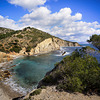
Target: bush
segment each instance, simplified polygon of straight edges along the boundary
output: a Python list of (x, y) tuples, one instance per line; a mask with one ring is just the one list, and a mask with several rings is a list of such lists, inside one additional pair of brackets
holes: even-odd
[(40, 88), (34, 91), (34, 92), (30, 94), (30, 96), (39, 95), (40, 94), (42, 90)]
[(41, 89), (46, 89), (46, 86), (41, 86)]
[(29, 45), (26, 49), (26, 52), (30, 52), (31, 48)]
[(20, 34), (16, 36), (19, 38), (23, 38), (24, 37)]
[(17, 40), (15, 40), (15, 42), (20, 42)]
[(0, 48), (2, 45), (3, 44), (0, 44)]
[(21, 49), (21, 47), (16, 45), (9, 50), (12, 52), (13, 52), (13, 51), (17, 53), (19, 53), (19, 52)]
[(62, 90), (74, 92), (88, 92), (93, 91), (91, 92), (98, 91), (96, 92), (100, 93), (100, 64), (99, 66), (97, 59), (93, 57), (86, 54), (82, 52), (83, 50), (78, 51), (76, 50), (77, 51), (73, 52), (71, 56), (66, 56), (60, 63), (56, 65), (54, 69), (48, 74), (50, 75), (46, 75), (46, 77), (42, 80), (43, 82), (43, 86), (44, 84), (47, 85), (55, 85), (56, 82), (57, 88), (57, 89)]

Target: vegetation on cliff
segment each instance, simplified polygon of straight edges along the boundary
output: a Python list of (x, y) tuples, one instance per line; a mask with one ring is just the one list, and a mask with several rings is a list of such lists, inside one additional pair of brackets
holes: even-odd
[(86, 41), (90, 43), (91, 43), (100, 50), (100, 35), (95, 35), (97, 34), (93, 35), (92, 35), (89, 40)]
[[(31, 49), (36, 47), (37, 45), (38, 44), (45, 40), (46, 39), (51, 38), (53, 41), (54, 36), (51, 35), (47, 33), (37, 29), (28, 27), (26, 28), (22, 29), (24, 30), (19, 30), (15, 31), (13, 30), (2, 28), (0, 28), (0, 30), (2, 34), (0, 34), (0, 51), (8, 53), (13, 52), (19, 53), (24, 47), (26, 50), (26, 52), (30, 52)], [(65, 41), (67, 42), (65, 43), (73, 43), (74, 46), (76, 42)], [(60, 39), (56, 37), (57, 39), (62, 40)], [(64, 41), (63, 39), (62, 41)], [(8, 33), (7, 31), (8, 30)]]
[(14, 31), (14, 30), (6, 28), (0, 27), (0, 35), (3, 34), (9, 33)]
[(60, 62), (56, 64), (54, 69), (51, 72), (47, 73), (47, 74), (43, 80), (39, 83), (39, 87), (41, 86), (52, 85), (56, 85), (58, 90), (63, 90), (73, 92), (91, 92), (100, 93), (100, 66), (97, 61), (96, 58), (93, 57), (88, 55), (85, 50), (87, 48), (84, 48), (78, 51), (77, 49), (76, 51), (71, 54), (73, 55), (67, 56)]
[[(34, 47), (39, 43), (44, 40), (51, 37), (52, 39), (53, 35), (52, 37), (51, 35), (47, 33), (34, 28), (27, 27), (27, 28), (22, 29), (24, 30), (20, 30), (14, 31), (14, 30), (6, 32), (5, 34), (0, 34), (0, 51), (8, 53), (13, 51), (18, 53), (21, 49), (25, 47), (27, 50), (27, 51), (31, 51), (29, 50)], [(0, 30), (2, 29), (3, 31), (3, 28), (0, 29)]]

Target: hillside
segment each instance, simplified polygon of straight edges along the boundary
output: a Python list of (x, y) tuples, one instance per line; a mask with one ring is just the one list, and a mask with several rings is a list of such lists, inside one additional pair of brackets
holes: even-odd
[(0, 37), (1, 39), (1, 34), (6, 34), (14, 31), (14, 30), (6, 28), (0, 27)]
[[(14, 31), (14, 30), (0, 28), (0, 30), (4, 30), (0, 33), (4, 32), (4, 34), (1, 34), (0, 37), (0, 51), (7, 53), (16, 52), (16, 53), (20, 53), (22, 55), (31, 55), (36, 54), (43, 53), (59, 49), (62, 46), (79, 46), (79, 44), (74, 42), (65, 41), (56, 37), (53, 36), (47, 33), (37, 29), (28, 27), (26, 28), (22, 29), (24, 30), (20, 30)], [(8, 32), (6, 31), (8, 30)]]
[[(38, 85), (38, 89), (32, 91), (23, 98), (22, 100), (41, 100), (39, 99), (48, 100), (66, 100), (66, 98), (69, 100), (99, 100), (100, 98), (100, 76), (100, 65), (96, 59), (96, 58), (93, 57), (87, 54), (88, 51), (93, 51), (95, 50), (89, 47), (83, 47), (82, 49), (74, 51), (72, 54), (73, 55), (66, 56), (62, 61), (55, 64), (55, 68), (46, 74), (46, 76), (40, 81)], [(85, 94), (87, 95), (84, 95)]]
[(82, 50), (73, 52), (71, 56), (67, 56), (60, 62), (55, 65), (55, 67), (52, 71), (48, 72), (44, 79), (39, 83), (39, 87), (42, 86), (47, 86), (56, 85), (56, 88), (61, 91), (64, 90), (64, 91), (77, 92), (87, 93), (91, 92), (100, 93), (100, 76), (99, 78), (100, 72), (100, 64), (99, 66), (97, 59), (93, 57), (86, 54), (85, 50), (87, 49), (83, 48)]

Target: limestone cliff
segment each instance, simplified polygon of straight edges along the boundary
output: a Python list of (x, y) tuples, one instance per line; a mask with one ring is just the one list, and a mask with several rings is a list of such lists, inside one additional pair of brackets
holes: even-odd
[(2, 28), (0, 30), (4, 30), (2, 32), (4, 32), (4, 33), (1, 34), (0, 37), (0, 51), (10, 54), (12, 54), (12, 53), (16, 55), (31, 55), (45, 53), (56, 50), (60, 49), (60, 47), (71, 46), (79, 46), (79, 44), (75, 42), (66, 41), (58, 38), (47, 33), (37, 29), (28, 27), (26, 28), (22, 29), (24, 30), (19, 30), (15, 31), (13, 30), (9, 31), (9, 29), (7, 34), (6, 32), (5, 34), (5, 30), (6, 30), (7, 33), (7, 30), (8, 29)]
[(53, 37), (55, 38), (50, 38), (46, 39), (43, 41), (39, 43), (38, 43), (36, 47), (31, 49), (30, 52), (26, 52), (26, 48), (24, 48), (20, 51), (20, 55), (28, 55), (41, 54), (53, 51), (60, 49), (60, 47), (74, 46), (81, 46), (79, 44), (75, 42), (75, 43), (62, 40), (58, 38)]
[(38, 44), (37, 45), (33, 50), (32, 48), (29, 54), (31, 55), (44, 53), (56, 50), (60, 49), (60, 47), (73, 46), (79, 46), (79, 44), (77, 43), (68, 42), (57, 38), (49, 38), (45, 40)]

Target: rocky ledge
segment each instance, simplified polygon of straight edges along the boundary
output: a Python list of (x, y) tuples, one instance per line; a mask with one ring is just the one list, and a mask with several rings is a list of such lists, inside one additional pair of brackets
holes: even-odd
[[(23, 98), (24, 99), (20, 98), (19, 100), (100, 100), (100, 96), (96, 95), (85, 95), (81, 93), (75, 92), (77, 93), (71, 93), (63, 91), (61, 92), (57, 90), (55, 86), (48, 86), (42, 89), (34, 90)], [(17, 98), (16, 100), (18, 100)]]

